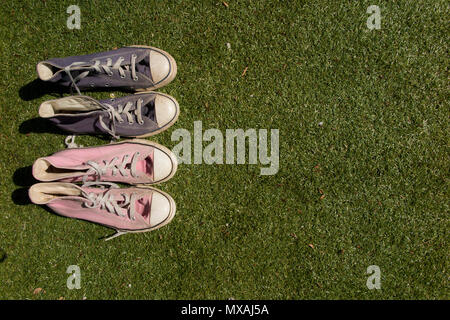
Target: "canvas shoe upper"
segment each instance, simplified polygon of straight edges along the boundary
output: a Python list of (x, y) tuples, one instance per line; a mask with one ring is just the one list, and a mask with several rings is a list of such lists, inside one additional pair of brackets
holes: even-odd
[[(51, 182), (49, 183), (38, 183), (29, 188), (29, 197), (33, 203), (47, 206), (55, 212), (63, 216), (84, 220), (100, 224), (115, 229), (119, 232), (115, 236), (128, 232), (145, 232), (159, 228), (169, 223), (174, 216), (176, 209), (174, 199), (167, 194), (157, 189), (149, 187), (143, 188), (138, 187), (122, 188), (110, 183), (91, 183), (81, 186), (70, 183), (60, 182)], [(103, 188), (107, 184), (109, 188)]]
[(164, 86), (173, 80), (177, 71), (176, 63), (172, 56), (166, 52), (160, 49), (147, 46), (129, 46), (109, 51), (85, 55), (65, 57), (66, 58), (54, 58), (39, 62), (36, 67), (39, 78), (44, 81), (48, 81), (68, 87), (75, 88), (80, 95), (80, 90), (98, 88), (120, 88), (128, 90), (141, 91), (155, 89)]
[(98, 101), (90, 97), (81, 95), (77, 96), (71, 96), (43, 102), (38, 110), (40, 116), (49, 120), (61, 129), (65, 130), (74, 134), (108, 134), (118, 139), (120, 136), (129, 137), (145, 137), (150, 136), (165, 130), (171, 126), (177, 120), (179, 113), (179, 107), (177, 101), (172, 97), (168, 95), (156, 92), (146, 92), (118, 98)]
[(68, 149), (57, 152), (50, 156), (37, 159), (33, 165), (32, 170), (33, 175), (37, 180), (46, 181), (80, 182), (101, 181), (118, 182), (132, 184), (154, 184), (169, 180), (175, 174), (177, 167), (177, 160), (175, 155), (167, 148), (154, 142), (140, 139), (135, 139), (106, 145), (93, 147)]

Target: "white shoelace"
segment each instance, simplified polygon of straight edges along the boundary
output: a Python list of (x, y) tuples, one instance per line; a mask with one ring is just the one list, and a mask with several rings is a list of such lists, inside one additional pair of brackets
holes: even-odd
[[(69, 76), (72, 82), (72, 86), (74, 86), (79, 95), (82, 95), (76, 83), (80, 80), (86, 77), (91, 71), (95, 71), (99, 73), (103, 72), (110, 76), (114, 75), (113, 74), (113, 70), (117, 70), (119, 73), (121, 78), (125, 78), (125, 70), (131, 71), (131, 76), (134, 81), (138, 80), (136, 73), (136, 60), (137, 56), (134, 54), (132, 54), (131, 59), (131, 64), (122, 66), (121, 64), (124, 60), (124, 57), (120, 57), (113, 65), (111, 57), (106, 59), (106, 64), (100, 64), (100, 60), (95, 60), (93, 65), (85, 62), (75, 62), (68, 66), (63, 69)], [(79, 71), (81, 70), (86, 70), (74, 78), (71, 73), (71, 71)]]
[[(127, 169), (126, 167), (128, 163), (127, 161), (130, 155), (125, 155), (120, 163), (115, 163), (120, 159), (117, 157), (115, 157), (110, 160), (109, 163), (105, 160), (103, 160), (103, 166), (96, 162), (90, 160), (86, 162), (91, 168), (87, 171), (82, 180), (85, 185), (87, 180), (90, 175), (95, 174), (98, 182), (104, 174), (105, 175), (110, 168), (112, 171), (112, 175), (115, 176), (119, 172), (122, 176), (127, 177)], [(138, 178), (139, 177), (137, 173), (136, 166), (138, 158), (140, 154), (139, 152), (135, 152), (132, 157), (129, 169), (132, 177)]]
[(133, 112), (136, 117), (138, 124), (143, 125), (144, 121), (142, 117), (142, 109), (143, 99), (138, 99), (136, 103), (136, 108), (133, 109), (134, 105), (131, 101), (127, 102), (124, 106), (122, 105), (118, 105), (117, 110), (112, 106), (106, 103), (102, 105), (108, 113), (111, 120), (111, 126), (109, 129), (103, 121), (103, 116), (100, 115), (99, 118), (100, 124), (105, 131), (106, 131), (114, 138), (119, 140), (120, 136), (116, 135), (116, 129), (115, 131), (116, 121), (122, 124), (125, 120), (122, 117), (122, 115), (125, 115), (130, 125), (134, 123), (133, 114), (130, 112)]
[[(75, 141), (76, 135), (70, 135), (66, 137), (64, 141), (65, 144), (68, 149), (73, 148), (80, 148), (84, 147), (83, 145), (75, 143)], [(110, 144), (114, 143), (119, 139), (113, 136), (113, 139), (111, 139)]]
[(82, 187), (97, 186), (103, 186), (108, 185), (111, 187), (109, 189), (102, 193), (86, 192), (82, 190), (82, 194), (88, 201), (85, 202), (85, 206), (88, 208), (99, 208), (108, 212), (123, 217), (127, 214), (122, 213), (122, 209), (127, 209), (129, 216), (130, 220), (135, 220), (135, 216), (136, 212), (135, 205), (137, 199), (137, 195), (135, 193), (131, 193), (131, 195), (125, 193), (121, 193), (122, 199), (114, 199), (114, 195), (111, 193), (111, 189), (119, 189), (118, 185), (111, 183), (102, 183), (95, 182), (91, 183), (85, 183)]
[(70, 135), (66, 137), (64, 141), (65, 143), (67, 148), (82, 148), (83, 146), (84, 145), (79, 145), (76, 143), (75, 142), (76, 135)]
[[(143, 100), (139, 98), (136, 102), (136, 108), (132, 110), (133, 104), (131, 101), (125, 104), (125, 106), (119, 105), (117, 110), (112, 106), (105, 103), (100, 105), (108, 112), (108, 114), (111, 120), (110, 128), (104, 123), (102, 114), (99, 116), (99, 120), (100, 124), (104, 130), (110, 134), (113, 138), (112, 142), (121, 138), (116, 133), (116, 121), (122, 124), (125, 120), (121, 116), (125, 115), (130, 125), (134, 123), (133, 114), (130, 112), (133, 112), (136, 118), (138, 124), (143, 125), (144, 121), (142, 115), (142, 108)], [(84, 146), (75, 143), (75, 139), (76, 135), (70, 135), (65, 138), (64, 142), (67, 148), (80, 148)]]

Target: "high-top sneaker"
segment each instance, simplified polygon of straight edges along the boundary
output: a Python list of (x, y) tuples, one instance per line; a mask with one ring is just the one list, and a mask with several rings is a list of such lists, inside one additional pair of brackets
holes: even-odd
[(40, 116), (49, 120), (59, 128), (74, 134), (106, 134), (118, 139), (120, 136), (127, 137), (136, 137), (141, 138), (151, 136), (167, 129), (174, 124), (179, 115), (179, 107), (177, 101), (172, 97), (168, 95), (156, 92), (145, 92), (119, 98), (103, 100), (99, 101), (90, 97), (81, 95), (77, 96), (71, 96), (43, 102), (38, 110)]
[(80, 90), (100, 88), (120, 88), (125, 90), (140, 91), (145, 91), (155, 89), (166, 85), (172, 81), (175, 77), (177, 70), (176, 62), (172, 56), (163, 50), (157, 48), (146, 46), (130, 46), (114, 50), (86, 55), (74, 56), (62, 58), (54, 58), (39, 62), (36, 67), (39, 78), (44, 81), (48, 81), (59, 84), (66, 87), (75, 88), (80, 95)]
[(118, 182), (137, 185), (142, 184), (154, 184), (169, 180), (175, 174), (177, 167), (177, 160), (175, 155), (167, 148), (157, 143), (141, 139), (133, 139), (101, 146), (68, 149), (57, 152), (50, 156), (37, 159), (34, 163), (32, 169), (33, 176), (38, 180), (47, 182), (51, 181), (70, 182), (88, 182), (97, 181)]
[[(174, 218), (176, 207), (173, 198), (169, 195), (157, 189), (149, 187), (143, 188), (139, 187), (121, 188), (114, 184), (106, 183), (89, 183), (83, 186), (63, 182), (35, 183), (29, 190), (29, 197), (33, 203), (47, 206), (55, 212), (63, 216), (84, 220), (100, 224), (114, 229), (118, 232), (107, 240), (122, 234), (130, 232), (145, 232), (154, 230), (167, 224)], [(110, 188), (103, 188), (106, 184)]]

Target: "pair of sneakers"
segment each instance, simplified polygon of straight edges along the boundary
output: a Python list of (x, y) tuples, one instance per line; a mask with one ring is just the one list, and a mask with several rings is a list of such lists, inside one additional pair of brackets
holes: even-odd
[[(40, 117), (47, 119), (59, 128), (73, 134), (100, 134), (109, 135), (116, 139), (120, 137), (133, 137), (144, 138), (158, 133), (167, 129), (174, 124), (179, 115), (179, 105), (173, 97), (159, 92), (149, 91), (163, 86), (169, 83), (175, 78), (177, 71), (177, 66), (173, 57), (163, 50), (146, 46), (130, 46), (114, 50), (93, 54), (60, 58), (55, 58), (39, 62), (36, 69), (40, 79), (77, 91), (78, 95), (43, 102), (38, 109)], [(110, 89), (115, 88), (126, 91), (133, 91), (138, 93), (114, 99), (97, 100), (81, 94), (80, 90)]]
[[(156, 143), (141, 139), (133, 139), (102, 146), (83, 148), (74, 148), (61, 151), (50, 156), (37, 159), (33, 165), (33, 177), (44, 182), (33, 185), (29, 190), (29, 197), (33, 203), (47, 206), (60, 215), (89, 221), (115, 229), (117, 233), (106, 240), (128, 232), (144, 232), (153, 230), (163, 226), (170, 222), (174, 216), (176, 207), (173, 197), (149, 185), (169, 180), (176, 173), (177, 163), (175, 155), (168, 149)], [(80, 90), (110, 87), (135, 91), (158, 88), (168, 83), (176, 76), (176, 63), (168, 53), (156, 48), (141, 46), (133, 46), (111, 51), (82, 56), (52, 59), (38, 63), (37, 72), (41, 80), (54, 82), (64, 86), (74, 87), (80, 95), (63, 98), (44, 102), (40, 107), (39, 112), (41, 116), (47, 118), (64, 130), (75, 133), (105, 133), (113, 136), (140, 137), (150, 136), (166, 129), (176, 121), (179, 113), (178, 104), (174, 98), (157, 92), (144, 92), (123, 98), (98, 101), (90, 97), (81, 95)], [(115, 182), (132, 185), (127, 188), (120, 188)]]

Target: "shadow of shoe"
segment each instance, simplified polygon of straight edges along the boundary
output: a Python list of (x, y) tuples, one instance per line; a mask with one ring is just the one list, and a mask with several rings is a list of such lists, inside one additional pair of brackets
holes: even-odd
[(14, 172), (13, 177), (13, 182), (18, 186), (28, 187), (37, 182), (37, 180), (33, 178), (32, 171), (32, 166), (27, 166), (18, 169)]
[(46, 82), (39, 79), (36, 79), (23, 86), (19, 89), (19, 95), (22, 100), (27, 101), (42, 97), (44, 95), (48, 94), (52, 94), (56, 97), (62, 97), (62, 93), (68, 93), (69, 91), (68, 89), (60, 86), (56, 84), (50, 82)]
[(1, 248), (0, 249), (0, 263), (2, 263), (6, 260), (7, 256), (7, 254), (5, 250)]
[(32, 118), (21, 123), (19, 127), (19, 132), (23, 134), (34, 133), (51, 133), (65, 135), (70, 134), (60, 129), (55, 126), (49, 121), (47, 119), (39, 118)]
[(46, 119), (40, 118), (33, 118), (23, 122), (19, 127), (19, 132), (23, 134), (36, 133), (48, 133), (57, 134), (61, 135), (65, 137), (72, 135), (81, 136), (88, 136), (86, 135), (94, 136), (106, 142), (110, 142), (112, 138), (111, 136), (104, 134), (92, 135), (94, 134), (87, 134), (73, 133), (65, 131), (57, 127), (50, 122)]
[(11, 198), (13, 202), (17, 205), (27, 205), (32, 204), (31, 200), (29, 198), (28, 193), (28, 189), (30, 188), (20, 188), (15, 190), (14, 190), (11, 195)]
[[(11, 195), (11, 198), (14, 204), (22, 206), (31, 205), (34, 203), (30, 200), (28, 193), (29, 188), (27, 187), (23, 187), (25, 188), (20, 188), (13, 191)], [(57, 214), (55, 215), (60, 216), (48, 207), (44, 205), (40, 205), (44, 210), (52, 214)], [(1, 258), (1, 250), (0, 252), (0, 260)]]
[[(59, 98), (63, 97), (63, 94), (78, 95), (75, 89), (72, 90), (68, 87), (61, 86), (55, 83), (40, 80), (39, 78), (38, 78), (26, 84), (19, 89), (19, 95), (21, 99), (25, 101), (29, 101), (34, 99), (39, 98), (47, 94), (55, 95), (55, 98)], [(82, 91), (89, 92), (105, 92), (120, 91), (131, 94), (135, 92), (134, 90), (130, 89), (119, 88), (113, 87), (100, 87), (96, 88), (83, 89)]]

